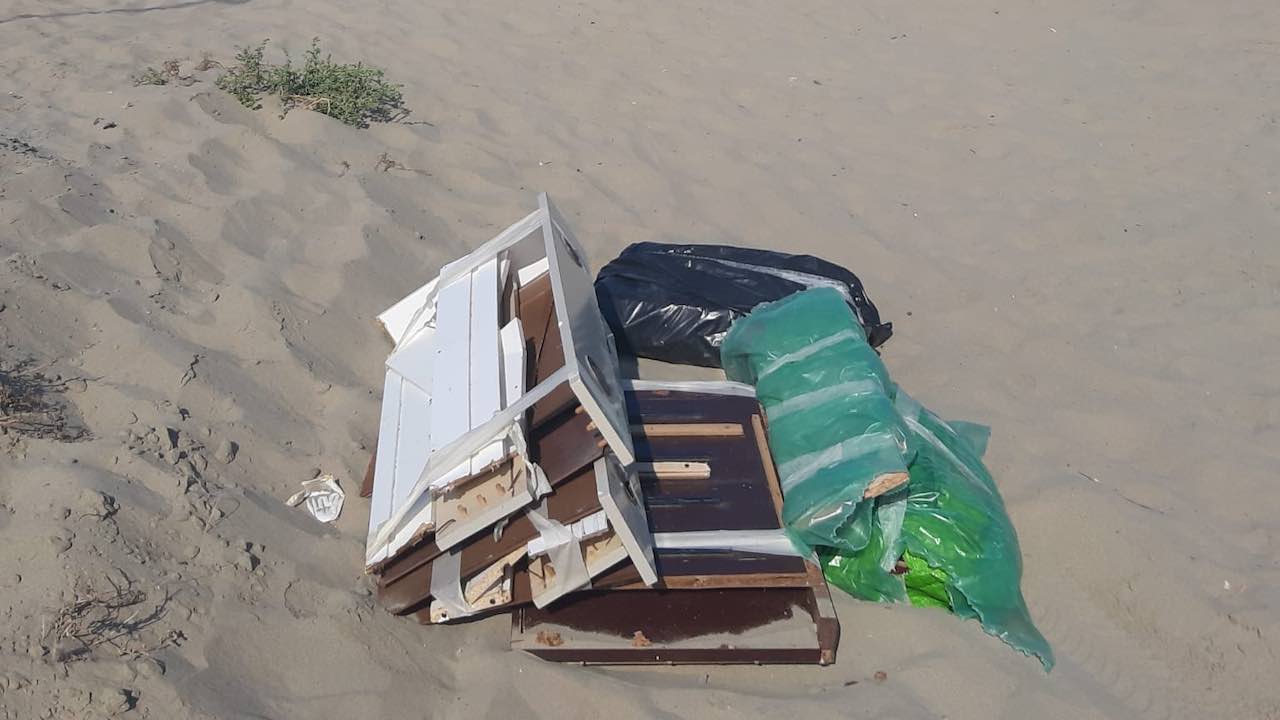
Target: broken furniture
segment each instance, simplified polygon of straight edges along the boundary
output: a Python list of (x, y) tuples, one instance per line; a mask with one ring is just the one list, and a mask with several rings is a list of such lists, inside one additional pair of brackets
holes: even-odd
[[(796, 550), (782, 528), (782, 496), (759, 405), (750, 386), (721, 382), (623, 381), (611, 335), (600, 313), (581, 247), (544, 194), (537, 209), (471, 254), (445, 266), (437, 277), (378, 317), (395, 345), (387, 360), (378, 442), (366, 481), (371, 498), (366, 570), (377, 577), (377, 597), (390, 611), (429, 623), (450, 622), (506, 610), (514, 612), (513, 646), (552, 660), (602, 662), (832, 662), (839, 628), (816, 560)], [(692, 618), (714, 615), (718, 603), (742, 607), (692, 629), (661, 618), (670, 611)], [(625, 629), (600, 623), (601, 614), (613, 617)]]

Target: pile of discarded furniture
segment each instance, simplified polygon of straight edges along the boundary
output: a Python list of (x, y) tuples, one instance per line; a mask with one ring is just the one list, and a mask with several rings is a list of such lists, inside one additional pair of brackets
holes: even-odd
[(395, 345), (387, 360), (378, 443), (362, 490), (371, 497), (366, 570), (376, 578), (376, 598), (390, 611), (429, 624), (460, 621), (503, 612), (511, 614), (511, 647), (549, 660), (594, 663), (831, 663), (835, 656), (840, 630), (825, 580), (813, 554), (797, 550), (783, 529), (783, 494), (767, 438), (767, 421), (750, 385), (724, 381), (657, 382), (623, 378), (610, 327), (602, 316), (584, 252), (561, 215), (543, 194), (539, 208), (469, 255), (445, 266), (435, 278), (378, 317)]

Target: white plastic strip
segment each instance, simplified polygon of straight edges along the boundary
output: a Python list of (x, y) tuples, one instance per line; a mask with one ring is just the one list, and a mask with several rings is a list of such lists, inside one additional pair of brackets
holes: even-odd
[[(569, 528), (545, 515), (545, 502), (540, 509), (531, 509), (526, 513), (545, 545), (545, 550), (555, 574), (552, 583), (543, 597), (557, 598), (568, 592), (590, 586), (590, 574), (587, 568), (580, 543)], [(535, 597), (535, 605), (542, 607), (537, 601)]]
[(786, 365), (803, 360), (819, 352), (848, 339), (857, 339), (862, 338), (861, 331), (852, 329), (846, 329), (815, 342), (799, 350), (780, 356), (772, 361), (759, 371), (758, 378), (762, 379)]
[[(571, 524), (569, 528), (575, 538), (580, 541), (600, 535), (608, 531), (609, 527), (607, 516), (604, 511), (598, 511)], [(526, 550), (529, 557), (535, 557), (547, 553), (547, 538), (540, 536), (528, 542)]]
[(863, 379), (829, 386), (791, 397), (770, 407), (768, 415), (770, 421), (777, 421), (793, 413), (811, 409), (841, 398), (864, 395), (884, 390), (877, 379)]
[[(874, 451), (887, 445), (891, 445), (902, 451), (906, 450), (896, 435), (886, 432), (875, 432), (852, 437), (824, 449), (803, 455), (784, 463), (778, 467), (782, 492), (785, 495), (798, 485), (807, 480), (822, 469)], [(857, 488), (859, 497), (865, 488)]]
[(657, 533), (653, 535), (655, 549), (664, 550), (723, 550), (772, 555), (803, 557), (810, 557), (797, 550), (783, 529), (771, 529), (769, 530), (723, 530)]
[(676, 381), (633, 379), (624, 379), (622, 382), (624, 390), (628, 392), (665, 391), (737, 396), (754, 398), (756, 394), (754, 387), (748, 384), (731, 381), (704, 381), (692, 380)]
[(467, 617), (473, 613), (464, 596), (460, 575), (461, 549), (456, 548), (435, 558), (432, 562), (431, 569), (432, 573), (430, 587), (431, 597), (445, 609), (449, 620)]

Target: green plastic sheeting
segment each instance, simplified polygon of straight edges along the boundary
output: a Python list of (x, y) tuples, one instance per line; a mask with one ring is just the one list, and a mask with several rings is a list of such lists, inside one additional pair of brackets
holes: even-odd
[(948, 588), (950, 581), (949, 576), (942, 570), (929, 566), (927, 561), (908, 552), (904, 552), (902, 561), (906, 568), (903, 578), (905, 582), (906, 593), (912, 605), (920, 607), (934, 607), (952, 610), (952, 605)]
[(878, 478), (895, 473), (906, 474), (906, 432), (894, 407), (888, 373), (877, 353), (868, 345), (862, 329), (843, 297), (833, 288), (821, 288), (798, 293), (780, 301), (761, 306), (732, 325), (721, 346), (722, 364), (729, 379), (752, 383), (768, 416), (770, 441), (784, 496), (783, 519), (795, 542), (810, 549), (823, 545), (853, 553), (866, 546), (871, 536), (874, 501), (862, 499), (867, 487)]
[(1024, 653), (1038, 657), (1047, 671), (1054, 665), (1052, 649), (1031, 621), (1020, 587), (1022, 568), (1017, 536), (994, 481), (980, 458), (987, 441), (984, 427), (960, 423), (961, 432), (900, 392), (897, 401), (909, 430), (908, 443), (914, 455), (901, 539), (908, 554), (927, 563), (928, 568), (941, 570), (953, 612), (963, 617), (977, 617), (986, 631)]
[[(754, 384), (769, 421), (769, 437), (784, 492), (784, 522), (797, 545), (816, 551), (829, 582), (862, 599), (946, 608), (961, 617), (978, 619), (986, 631), (1024, 653), (1038, 657), (1047, 671), (1054, 663), (1051, 649), (1030, 619), (1020, 587), (1021, 557), (1016, 534), (995, 484), (981, 459), (989, 436), (988, 428), (970, 423), (943, 421), (894, 385), (878, 355), (867, 344), (851, 311), (836, 291), (816, 288), (761, 307), (733, 325), (722, 346), (722, 364), (729, 378)], [(909, 471), (908, 486), (870, 501), (861, 497), (871, 481), (884, 473)]]

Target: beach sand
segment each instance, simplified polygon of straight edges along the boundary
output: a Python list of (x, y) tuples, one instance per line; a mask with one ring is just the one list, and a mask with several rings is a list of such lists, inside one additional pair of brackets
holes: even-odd
[[(1262, 0), (1062, 3), (742, 2), (729, 4), (280, 0), (7, 0), (0, 14), (0, 358), (11, 377), (43, 378), (67, 425), (61, 437), (0, 436), (0, 717), (275, 718), (1038, 718), (1280, 718), (1280, 545), (1280, 266), (1277, 108), (1280, 6)], [(895, 380), (940, 415), (992, 426), (989, 460), (1022, 541), (1028, 606), (1058, 655), (1051, 675), (970, 623), (936, 611), (837, 600), (844, 635), (834, 667), (562, 667), (507, 652), (508, 618), (428, 629), (376, 607), (361, 569), (368, 503), (355, 494), (376, 435), (385, 340), (373, 316), (536, 206), (536, 191), (549, 191), (599, 267), (629, 243), (646, 240), (737, 244), (816, 254), (854, 270), (897, 333), (882, 351)], [(314, 35), (337, 60), (371, 62), (405, 85), (406, 121), (357, 130), (310, 111), (248, 110), (213, 86), (219, 70), (195, 68), (267, 38), (299, 58)], [(76, 593), (111, 591), (113, 581), (140, 594), (92, 651), (46, 637)], [(317, 471), (334, 473), (351, 495), (337, 524), (327, 527), (282, 502)], [(190, 81), (135, 87), (132, 76), (173, 59)]]

